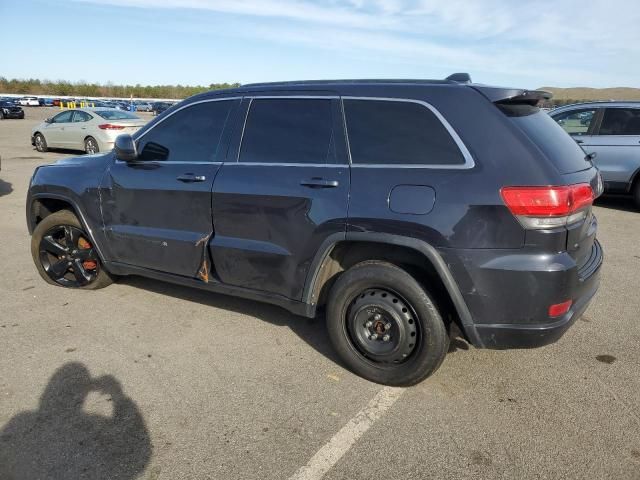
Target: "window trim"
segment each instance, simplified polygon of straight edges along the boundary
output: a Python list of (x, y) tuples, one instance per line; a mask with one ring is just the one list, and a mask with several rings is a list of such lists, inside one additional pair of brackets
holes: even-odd
[[(243, 96), (235, 96), (231, 97), (226, 97), (206, 99), (194, 102), (191, 102), (176, 109), (168, 114), (163, 118), (159, 120), (141, 133), (139, 136), (135, 136), (140, 130), (132, 136), (136, 145), (136, 150), (138, 147), (138, 143), (144, 136), (166, 120), (178, 112), (194, 105), (211, 102), (215, 102), (229, 100), (238, 100), (242, 101)], [(150, 160), (146, 163), (160, 162), (164, 165), (179, 164), (195, 164), (218, 165), (222, 165), (224, 161), (216, 161), (212, 162), (204, 161), (194, 162), (168, 161)], [(128, 163), (125, 161), (115, 159), (115, 163)]]
[[(347, 147), (350, 166), (356, 168), (412, 168), (441, 169), (462, 170), (471, 169), (475, 167), (474, 159), (464, 143), (455, 130), (439, 111), (434, 106), (427, 102), (422, 100), (396, 97), (371, 97), (349, 96), (342, 96), (341, 100), (343, 116), (343, 121), (347, 139)], [(464, 163), (459, 164), (381, 164), (353, 163), (352, 158), (349, 140), (348, 127), (344, 105), (344, 100), (379, 101), (414, 103), (421, 105), (434, 114), (444, 127), (449, 134), (460, 151), (464, 159)]]
[[(340, 96), (336, 95), (288, 95), (247, 95), (242, 98), (249, 100), (242, 124), (242, 128), (239, 140), (238, 147), (234, 161), (225, 163), (236, 165), (269, 166), (275, 166), (279, 167), (283, 166), (300, 167), (346, 167), (350, 166), (350, 155), (347, 148), (349, 164), (339, 163), (332, 164), (328, 163), (305, 163), (267, 162), (240, 162), (240, 158), (248, 117), (254, 100), (267, 99), (316, 99), (333, 101), (334, 100), (340, 100)], [(334, 121), (332, 118), (332, 129)]]

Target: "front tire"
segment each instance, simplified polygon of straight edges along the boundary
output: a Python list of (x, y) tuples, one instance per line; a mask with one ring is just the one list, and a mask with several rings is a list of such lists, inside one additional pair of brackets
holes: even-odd
[(97, 141), (92, 137), (87, 137), (85, 140), (85, 153), (90, 154), (94, 154), (99, 152), (99, 147)]
[(105, 287), (112, 283), (111, 277), (104, 269), (95, 249), (77, 217), (71, 212), (67, 210), (61, 210), (46, 217), (38, 224), (33, 233), (31, 241), (31, 254), (39, 274), (49, 284), (70, 288), (97, 289)]
[(36, 149), (39, 152), (44, 153), (48, 151), (47, 143), (45, 138), (44, 137), (41, 133), (37, 133), (34, 137), (34, 141)]
[(380, 261), (368, 261), (353, 266), (339, 277), (331, 289), (327, 306), (327, 326), (330, 338), (337, 353), (352, 371), (365, 378), (378, 383), (395, 386), (408, 386), (416, 384), (433, 374), (443, 361), (449, 346), (448, 333), (438, 309), (427, 291), (407, 272), (392, 264)]

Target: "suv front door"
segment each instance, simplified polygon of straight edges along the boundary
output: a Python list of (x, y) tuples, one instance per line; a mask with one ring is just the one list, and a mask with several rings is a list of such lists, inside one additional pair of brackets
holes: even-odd
[(345, 238), (350, 176), (338, 98), (330, 96), (283, 97), (257, 97), (244, 99), (233, 146), (214, 183), (213, 196), (213, 211), (215, 235), (211, 243), (213, 269), (219, 280), (227, 284), (265, 291), (293, 299), (301, 299), (305, 283), (313, 258), (328, 237)]
[(220, 156), (225, 150), (226, 128), (240, 103), (240, 99), (216, 99), (198, 102), (182, 107), (158, 122), (151, 129), (143, 131), (137, 139), (138, 160), (131, 162), (114, 161), (108, 171), (101, 194), (104, 225), (112, 261), (188, 277), (196, 277), (206, 259), (204, 254), (207, 242), (213, 231), (211, 212), (211, 188), (221, 163)]

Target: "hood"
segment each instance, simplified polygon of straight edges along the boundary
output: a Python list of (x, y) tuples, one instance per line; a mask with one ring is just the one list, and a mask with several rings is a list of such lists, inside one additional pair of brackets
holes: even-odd
[(61, 159), (51, 164), (51, 165), (56, 166), (79, 166), (88, 167), (99, 166), (106, 163), (110, 160), (111, 156), (111, 152), (106, 152), (102, 153), (98, 153), (91, 155), (84, 155), (80, 156)]

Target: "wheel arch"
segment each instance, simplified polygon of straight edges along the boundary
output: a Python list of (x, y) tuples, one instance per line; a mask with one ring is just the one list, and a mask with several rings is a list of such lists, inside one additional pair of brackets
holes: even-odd
[(419, 239), (384, 233), (370, 233), (350, 232), (346, 234), (336, 234), (326, 239), (312, 263), (303, 292), (303, 300), (313, 312), (326, 301), (327, 292), (340, 273), (355, 264), (367, 260), (379, 260), (388, 261), (407, 270), (419, 280), (429, 285), (437, 297), (440, 305), (472, 344), (481, 348), (482, 344), (477, 333), (468, 307), (447, 265), (433, 246)]
[(630, 180), (628, 188), (629, 189), (628, 191), (633, 194), (635, 186), (640, 182), (640, 168), (639, 166), (631, 176), (631, 180)]
[(99, 244), (96, 240), (94, 233), (87, 222), (83, 211), (73, 199), (63, 195), (51, 193), (41, 193), (30, 196), (27, 212), (27, 222), (29, 234), (32, 235), (35, 228), (43, 219), (52, 214), (62, 210), (69, 210), (77, 217), (86, 233), (90, 238), (92, 244), (95, 248), (100, 258), (104, 265), (105, 260)]

